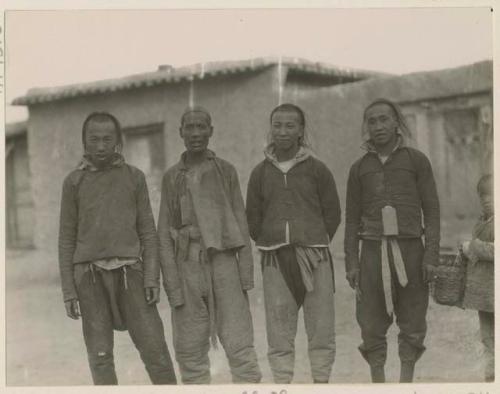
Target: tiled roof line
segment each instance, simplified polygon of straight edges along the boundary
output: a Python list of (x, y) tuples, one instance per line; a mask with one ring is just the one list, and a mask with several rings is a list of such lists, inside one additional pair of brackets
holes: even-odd
[(382, 73), (336, 67), (325, 63), (315, 62), (297, 58), (270, 58), (260, 58), (238, 61), (231, 61), (200, 63), (188, 66), (176, 68), (169, 66), (162, 66), (156, 71), (132, 75), (120, 78), (54, 87), (34, 88), (29, 90), (26, 95), (13, 100), (12, 105), (33, 105), (46, 102), (71, 98), (86, 95), (108, 93), (124, 90), (199, 79), (223, 75), (255, 71), (280, 64), (293, 72), (345, 78), (356, 80), (387, 75)]

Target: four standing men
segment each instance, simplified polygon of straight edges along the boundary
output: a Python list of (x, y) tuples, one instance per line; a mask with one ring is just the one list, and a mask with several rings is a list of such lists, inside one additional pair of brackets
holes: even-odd
[[(246, 216), (236, 169), (207, 148), (213, 129), (209, 112), (200, 107), (190, 107), (182, 114), (180, 132), (187, 151), (164, 175), (157, 235), (143, 173), (125, 162), (120, 154), (122, 139), (118, 121), (108, 113), (92, 113), (84, 123), (82, 136), (86, 154), (79, 168), (71, 173), (64, 182), (59, 236), (60, 266), (65, 305), (69, 316), (77, 319), (81, 308), (84, 332), (94, 384), (117, 384), (112, 355), (113, 329), (128, 330), (141, 355), (153, 383), (171, 384), (176, 382), (157, 309), (160, 265), (164, 284), (172, 310), (173, 343), (183, 383), (210, 383), (209, 346), (218, 336), (228, 357), (233, 383), (259, 383), (261, 376), (253, 343), (253, 328), (247, 293), (253, 286), (253, 261), (248, 230), (262, 254), (262, 264), (269, 360), (275, 383), (291, 383), (293, 376), (295, 340), (298, 310), (303, 306), (313, 382), (327, 384), (335, 357), (333, 262), (328, 247), (340, 222), (340, 206), (334, 179), (327, 167), (310, 152), (305, 141), (305, 115), (299, 107), (284, 103), (271, 112), (271, 143), (265, 151), (265, 159), (252, 172), (248, 186)], [(405, 124), (396, 106), (387, 100), (377, 100), (365, 109), (364, 126), (370, 137), (365, 146), (369, 152), (352, 166), (348, 182), (345, 245), (347, 278), (357, 295), (357, 317), (364, 337), (360, 350), (370, 365), (373, 382), (385, 381), (386, 332), (395, 310), (400, 331), (401, 381), (412, 381), (414, 364), (423, 351), (428, 293), (426, 284), (439, 253), (439, 205), (429, 160), (419, 151), (403, 146)], [(425, 247), (421, 243), (423, 211)], [(359, 240), (363, 243), (359, 259)]]

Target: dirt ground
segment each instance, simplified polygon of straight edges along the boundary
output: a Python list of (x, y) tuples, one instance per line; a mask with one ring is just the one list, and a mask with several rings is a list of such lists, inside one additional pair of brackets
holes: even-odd
[[(6, 378), (8, 386), (37, 386), (88, 385), (92, 384), (87, 362), (80, 321), (73, 321), (65, 316), (57, 273), (57, 257), (37, 251), (6, 251), (6, 316), (7, 336), (6, 340), (7, 362)], [(427, 349), (417, 365), (415, 382), (477, 382), (482, 380), (481, 348), (479, 340), (477, 316), (475, 312), (437, 305), (431, 300), (428, 315), (428, 332), (425, 345)], [(336, 261), (336, 326), (337, 354), (330, 383), (366, 383), (370, 381), (368, 367), (356, 348), (360, 343), (360, 332), (354, 316), (354, 297), (344, 278), (343, 261)], [(129, 385), (150, 384), (136, 350), (126, 332), (115, 332), (115, 358), (117, 373), (120, 384)], [(260, 365), (263, 373), (263, 383), (273, 383), (266, 355), (267, 350), (261, 273), (259, 265), (255, 265), (256, 287), (250, 294), (255, 333), (255, 343)], [(305, 331), (301, 314), (296, 342), (296, 359), (294, 383), (311, 383)], [(220, 348), (210, 352), (212, 367), (212, 382), (222, 384), (231, 382), (224, 351)], [(394, 324), (388, 333), (389, 351), (386, 373), (388, 381), (398, 381), (399, 363), (397, 356), (397, 329)], [(159, 307), (164, 322), (167, 342), (172, 353), (170, 313), (164, 292)]]

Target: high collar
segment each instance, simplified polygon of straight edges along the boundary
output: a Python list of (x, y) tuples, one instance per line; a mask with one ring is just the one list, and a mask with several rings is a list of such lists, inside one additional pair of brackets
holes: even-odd
[[(189, 167), (186, 165), (187, 151), (184, 151), (181, 155), (181, 157), (179, 163), (179, 169), (184, 171), (188, 170)], [(215, 152), (211, 151), (212, 150), (207, 149), (205, 153), (205, 160), (211, 160), (215, 159), (216, 155)]]
[[(294, 162), (292, 167), (301, 162), (307, 159), (312, 156), (312, 152), (307, 148), (301, 146), (296, 154), (294, 158), (290, 159)], [(268, 145), (264, 151), (264, 154), (267, 160), (268, 160), (279, 169), (279, 162), (275, 153), (275, 147), (273, 143)]]
[(91, 160), (89, 154), (84, 154), (80, 162), (77, 167), (77, 169), (82, 170), (87, 170), (93, 172), (106, 170), (111, 168), (120, 167), (125, 164), (125, 160), (123, 156), (119, 153), (113, 153), (112, 159), (108, 165), (102, 168), (97, 167)]
[[(379, 154), (375, 147), (375, 146), (371, 140), (372, 139), (370, 139), (366, 141), (361, 145), (361, 149), (365, 150), (370, 153)], [(394, 148), (390, 154), (391, 154), (400, 148), (405, 147), (406, 145), (404, 139), (402, 135), (398, 133), (397, 135), (397, 139), (396, 144)]]

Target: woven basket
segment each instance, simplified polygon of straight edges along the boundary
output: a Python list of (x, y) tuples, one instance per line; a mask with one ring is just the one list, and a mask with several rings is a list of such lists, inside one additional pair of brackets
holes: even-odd
[(465, 277), (466, 261), (459, 252), (457, 255), (441, 255), (437, 266), (434, 273), (435, 277), (432, 283), (431, 290), (433, 298), (437, 304), (452, 306), (461, 306), (464, 294), (465, 284)]

